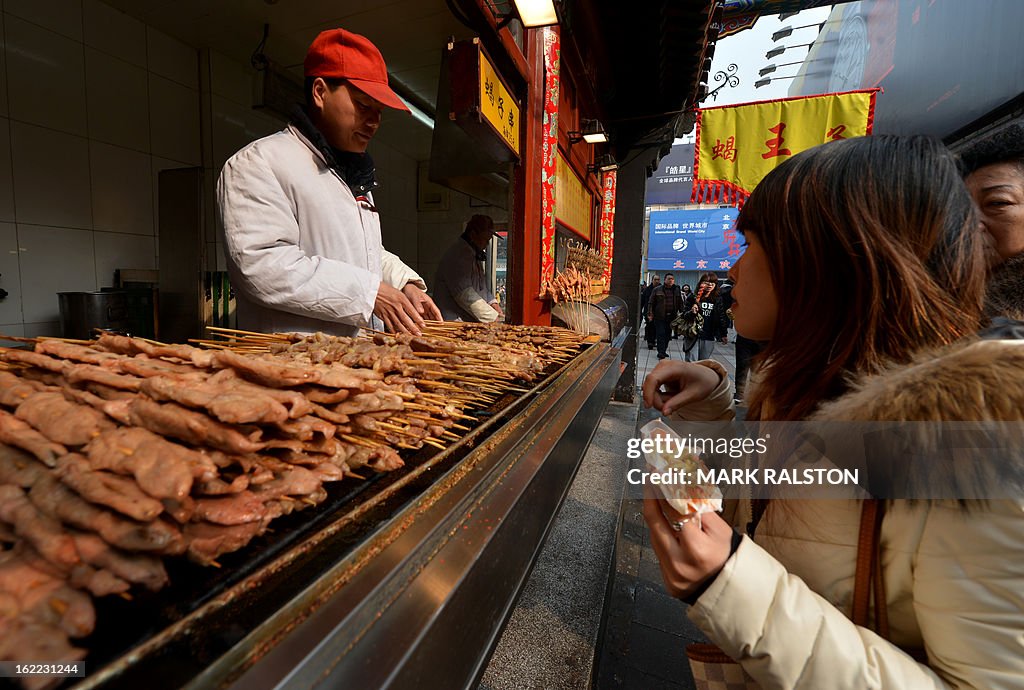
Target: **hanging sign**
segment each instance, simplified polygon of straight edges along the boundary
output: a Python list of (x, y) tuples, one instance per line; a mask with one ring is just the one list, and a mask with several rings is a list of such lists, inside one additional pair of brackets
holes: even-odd
[(789, 157), (825, 142), (871, 134), (876, 89), (838, 94), (783, 99), (699, 110), (697, 122), (697, 148), (693, 173), (693, 201), (701, 203), (743, 203), (760, 180)]
[(451, 109), (449, 117), (454, 121), (496, 160), (504, 162), (518, 162), (520, 153), (521, 109), (519, 103), (480, 43), (479, 37), (471, 40), (449, 44), (450, 57)]

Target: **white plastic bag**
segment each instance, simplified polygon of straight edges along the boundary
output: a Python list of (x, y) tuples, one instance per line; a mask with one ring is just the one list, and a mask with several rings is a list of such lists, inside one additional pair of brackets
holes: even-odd
[[(696, 453), (685, 450), (678, 458), (675, 453), (644, 452), (647, 463), (655, 473), (665, 473), (673, 469), (681, 471), (676, 475), (681, 480), (670, 483), (661, 483), (656, 485), (670, 506), (685, 517), (698, 517), (704, 513), (721, 511), (723, 494), (715, 484), (697, 484), (698, 470), (707, 472), (707, 468)], [(654, 420), (640, 429), (641, 439), (654, 439), (663, 436), (682, 440), (675, 432), (660, 420)], [(671, 447), (680, 448), (679, 442), (674, 442)]]

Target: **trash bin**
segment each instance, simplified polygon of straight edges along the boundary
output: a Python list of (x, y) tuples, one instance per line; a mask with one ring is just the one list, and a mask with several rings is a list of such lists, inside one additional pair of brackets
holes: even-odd
[(129, 327), (127, 295), (125, 291), (116, 290), (87, 292), (64, 292), (58, 293), (62, 337), (77, 339), (90, 339), (94, 337), (94, 329), (98, 328), (126, 333)]

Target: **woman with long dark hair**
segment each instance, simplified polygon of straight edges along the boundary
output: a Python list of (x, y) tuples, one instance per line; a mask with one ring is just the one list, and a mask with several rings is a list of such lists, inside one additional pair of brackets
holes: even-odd
[(728, 324), (727, 307), (723, 302), (720, 293), (718, 276), (712, 272), (706, 272), (700, 278), (696, 293), (686, 301), (686, 309), (692, 310), (694, 314), (700, 314), (702, 324), (695, 347), (685, 351), (685, 361), (703, 360), (710, 359), (714, 351), (716, 342), (727, 342)]
[[(985, 277), (984, 247), (974, 208), (950, 153), (935, 139), (876, 136), (830, 143), (792, 157), (760, 182), (741, 212), (737, 226), (749, 246), (730, 272), (736, 332), (765, 344), (749, 394), (748, 420), (923, 421), (956, 420), (1024, 421), (1024, 341), (978, 336)], [(669, 592), (693, 602), (688, 615), (763, 688), (818, 688), (1021, 687), (1024, 682), (1024, 497), (1012, 486), (1003, 498), (985, 501), (897, 500), (882, 502), (876, 599), (887, 625), (881, 635), (850, 621), (860, 530), (870, 499), (770, 501), (756, 523), (753, 538), (738, 535), (718, 514), (682, 521), (660, 500), (645, 500), (645, 517)], [(726, 371), (713, 362), (660, 364), (644, 382), (644, 402), (668, 415), (687, 420), (729, 419), (733, 414)], [(919, 482), (950, 485), (971, 496), (973, 477), (932, 477), (923, 472)], [(1021, 475), (1020, 457), (1000, 458), (1008, 477)], [(749, 504), (738, 506), (736, 523), (742, 530), (754, 514)]]

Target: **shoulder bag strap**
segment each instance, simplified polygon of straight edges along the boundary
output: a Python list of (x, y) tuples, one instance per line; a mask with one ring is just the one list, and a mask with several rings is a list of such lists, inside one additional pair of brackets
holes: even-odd
[(868, 499), (862, 502), (862, 507), (857, 554), (852, 612), (851, 619), (858, 626), (869, 627), (869, 611), (874, 587), (876, 632), (887, 639), (889, 635), (886, 600), (882, 575), (880, 551), (880, 536), (881, 526), (884, 515), (884, 503), (876, 499)]

